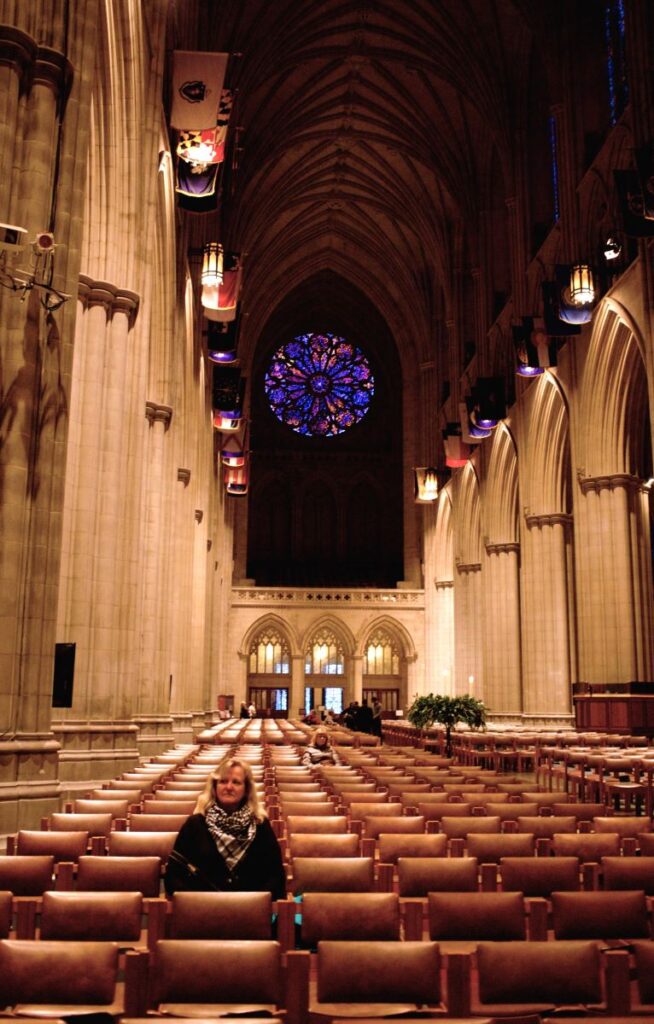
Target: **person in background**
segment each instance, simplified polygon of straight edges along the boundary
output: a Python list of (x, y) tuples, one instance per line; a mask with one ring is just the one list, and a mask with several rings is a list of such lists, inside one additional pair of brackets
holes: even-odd
[(167, 866), (164, 881), (166, 893), (170, 897), (175, 891), (269, 891), (274, 900), (286, 898), (286, 877), (279, 844), (260, 801), (251, 768), (247, 762), (238, 758), (228, 757), (209, 776), (193, 813), (181, 827)]
[(372, 710), (372, 734), (379, 737), (382, 741), (382, 705), (377, 694), (373, 697)]
[(247, 706), (245, 702), (243, 701), (240, 706), (239, 719), (245, 719), (249, 718), (249, 714)]
[(327, 726), (333, 726), (335, 723), (335, 719), (333, 713), (331, 709), (327, 708), (323, 714), (323, 723)]
[(257, 711), (256, 706), (252, 701), (247, 709), (248, 715), (250, 719), (255, 719)]
[(311, 767), (316, 765), (335, 764), (340, 764), (340, 760), (336, 752), (331, 746), (329, 734), (326, 728), (319, 726), (313, 733), (309, 744), (304, 750), (301, 761), (302, 765)]
[(359, 710), (358, 721), (358, 729), (363, 732), (370, 734), (373, 729), (373, 713), (371, 707), (369, 706), (366, 698), (363, 698), (362, 705)]

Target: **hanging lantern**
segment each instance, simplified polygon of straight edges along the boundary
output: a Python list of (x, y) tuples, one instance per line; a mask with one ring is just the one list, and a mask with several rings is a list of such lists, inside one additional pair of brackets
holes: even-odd
[(472, 389), (472, 406), (470, 410), (470, 418), (475, 427), (485, 431), (494, 429), (502, 418), (506, 415), (506, 406), (504, 394), (504, 382), (502, 378), (496, 377), (479, 377)]
[(415, 469), (416, 503), (425, 503), (430, 504), (437, 500), (439, 491), (437, 470), (432, 467), (421, 467)]
[(590, 305), (595, 301), (596, 293), (596, 286), (593, 272), (591, 268), (588, 264), (576, 264), (571, 267), (569, 289), (571, 302), (577, 306), (586, 306)]
[(204, 245), (201, 281), (203, 286), (217, 286), (223, 283), (223, 249), (221, 244), (217, 242), (208, 242)]

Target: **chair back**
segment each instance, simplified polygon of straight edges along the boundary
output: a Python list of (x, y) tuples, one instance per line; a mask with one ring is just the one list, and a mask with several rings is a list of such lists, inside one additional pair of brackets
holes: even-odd
[(430, 891), (440, 891), (455, 892), (478, 891), (478, 863), (476, 858), (470, 857), (439, 858), (423, 857), (400, 857), (397, 862), (398, 870), (399, 895), (403, 897), (426, 897)]
[(177, 939), (268, 940), (272, 937), (272, 902), (270, 892), (178, 892), (173, 895), (170, 923), (170, 936)]
[(319, 1002), (336, 1003), (408, 1003), (412, 1005), (434, 1005), (440, 1003), (440, 958), (437, 943), (404, 941), (390, 942), (323, 941), (318, 944), (317, 971), (317, 993)]
[(107, 837), (112, 830), (112, 814), (107, 812), (91, 813), (71, 813), (55, 812), (50, 817), (50, 830), (55, 832), (66, 831), (82, 831), (87, 833), (90, 838), (98, 836)]
[(355, 892), (360, 893), (371, 892), (374, 887), (374, 870), (373, 859), (368, 857), (345, 858), (297, 857), (292, 860), (292, 872), (293, 876), (292, 887), (295, 894), (310, 892), (335, 892), (340, 893)]
[(246, 940), (238, 942), (229, 940), (170, 939), (157, 942), (151, 976), (155, 1007), (164, 1012), (199, 1004), (217, 1004), (223, 1007), (230, 1004), (272, 1010), (281, 1002), (281, 957), (279, 943), (271, 941)]
[(123, 942), (137, 942), (140, 937), (143, 898), (140, 892), (46, 892), (43, 896), (41, 919), (41, 939), (49, 939), (91, 941), (96, 940)]
[(59, 832), (28, 830), (20, 830), (17, 835), (17, 853), (21, 855), (46, 855), (53, 856), (56, 861), (62, 860), (75, 862), (87, 851), (90, 834), (86, 831)]
[(307, 892), (303, 898), (302, 913), (302, 941), (312, 947), (321, 940), (400, 940), (400, 921), (399, 898), (395, 893), (347, 893)]
[(288, 843), (291, 858), (308, 857), (355, 857), (359, 855), (360, 840), (355, 833), (329, 834), (296, 833), (289, 836)]
[(378, 837), (379, 860), (383, 863), (397, 863), (399, 857), (447, 857), (448, 837), (443, 834), (422, 834), (416, 835), (404, 833), (400, 834), (381, 832)]
[(47, 890), (52, 889), (55, 858), (51, 855), (16, 855), (12, 856), (0, 855), (0, 890), (9, 891), (15, 896), (40, 896)]
[(142, 896), (150, 898), (160, 896), (161, 862), (159, 857), (84, 856), (79, 859), (77, 881), (77, 891), (114, 892), (139, 892)]
[(503, 891), (520, 892), (526, 897), (540, 897), (549, 898), (553, 891), (578, 891), (580, 886), (579, 869), (579, 858), (566, 856), (548, 857), (509, 857), (500, 858), (500, 877)]
[(83, 1005), (89, 1013), (95, 1010), (119, 1013), (120, 1009), (112, 1006), (115, 996), (118, 965), (118, 946), (109, 942), (97, 942), (12, 940), (0, 940), (0, 976), (2, 980), (2, 1004), (11, 1007), (16, 1004), (39, 1005), (47, 1004), (53, 1015), (58, 1017), (57, 1004), (63, 1007)]
[(530, 857), (534, 855), (535, 849), (535, 842), (533, 834), (520, 833), (493, 835), (488, 835), (469, 833), (467, 839), (467, 852), (469, 856), (476, 857), (479, 863), (498, 863), (501, 858), (507, 856), (517, 857), (521, 856)]
[(554, 932), (556, 939), (628, 939), (650, 937), (646, 899), (644, 891), (610, 892), (553, 892), (552, 898)]
[(431, 892), (428, 896), (429, 930), (430, 938), (436, 940), (480, 940), (497, 941), (524, 940), (526, 936), (524, 901), (520, 893), (503, 893), (469, 892), (453, 893)]

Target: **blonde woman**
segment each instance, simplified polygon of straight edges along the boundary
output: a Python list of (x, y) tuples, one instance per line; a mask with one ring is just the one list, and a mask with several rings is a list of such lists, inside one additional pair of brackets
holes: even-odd
[(314, 731), (308, 744), (303, 753), (301, 761), (302, 765), (307, 766), (336, 764), (340, 764), (340, 760), (334, 749), (331, 746), (329, 733), (327, 729), (323, 727), (318, 727)]
[(286, 897), (286, 880), (280, 848), (264, 809), (261, 805), (250, 766), (246, 761), (236, 758), (226, 758), (210, 775), (193, 813), (182, 826), (167, 866), (164, 888), (169, 896), (180, 890), (203, 891), (270, 891), (274, 900)]

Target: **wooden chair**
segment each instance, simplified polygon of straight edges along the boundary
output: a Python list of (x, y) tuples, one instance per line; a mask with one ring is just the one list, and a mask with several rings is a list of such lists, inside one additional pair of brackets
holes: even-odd
[(591, 823), (596, 816), (600, 816), (606, 814), (606, 805), (602, 803), (590, 803), (566, 801), (556, 801), (551, 806), (552, 814), (556, 815), (571, 816), (575, 816), (580, 823), (581, 821)]
[(48, 820), (49, 830), (56, 832), (76, 831), (86, 832), (89, 838), (100, 837), (106, 839), (112, 830), (113, 822), (112, 814), (107, 812), (91, 813), (74, 813), (54, 812)]
[(357, 857), (360, 852), (360, 841), (358, 836), (353, 833), (315, 834), (298, 833), (289, 835), (288, 846), (290, 857)]
[[(86, 1016), (96, 1014), (122, 1015), (132, 1005), (126, 991), (124, 998), (117, 992), (118, 958), (118, 945), (108, 942), (52, 941), (12, 940), (0, 940), (0, 977), (2, 981), (2, 1003), (16, 1016), (51, 1018)], [(127, 956), (138, 957), (137, 952)]]
[(525, 897), (538, 897), (549, 898), (553, 891), (578, 891), (580, 886), (580, 866), (578, 857), (503, 857), (500, 861), (500, 877), (503, 891), (522, 892)]
[(324, 817), (332, 817), (336, 814), (336, 809), (333, 802), (315, 802), (294, 800), (285, 802), (280, 811), (285, 818), (301, 816)]
[(150, 813), (148, 814), (130, 814), (128, 821), (128, 830), (131, 832), (148, 832), (179, 831), (188, 818), (188, 814), (181, 813), (173, 814)]
[(644, 891), (623, 891), (619, 892), (552, 892), (553, 924), (556, 939), (600, 939), (604, 941), (611, 939), (629, 939), (649, 937), (650, 933), (646, 899)]
[(423, 816), (390, 816), (373, 814), (364, 817), (364, 834), (369, 839), (377, 839), (381, 833), (410, 834), (424, 834), (426, 822)]
[(15, 896), (27, 897), (40, 896), (46, 891), (52, 888), (55, 862), (54, 855), (24, 855), (4, 856), (0, 855), (0, 890), (9, 891)]
[(489, 835), (470, 832), (467, 837), (466, 846), (468, 856), (476, 858), (479, 864), (490, 863), (497, 864), (502, 857), (532, 857), (535, 852), (535, 842), (533, 834), (524, 833)]
[(617, 856), (620, 852), (620, 837), (616, 832), (599, 834), (595, 833), (555, 834), (552, 840), (552, 850), (556, 856), (570, 856), (577, 857), (582, 863), (593, 862), (599, 862), (603, 856)]
[(119, 819), (126, 822), (129, 809), (129, 801), (126, 799), (119, 799), (111, 800), (82, 798), (73, 801), (71, 810), (75, 813), (86, 814), (98, 814), (109, 813), (114, 820)]
[(375, 886), (374, 875), (374, 864), (372, 858), (366, 857), (343, 858), (297, 857), (292, 860), (292, 891), (296, 894), (308, 892), (335, 892), (339, 893), (354, 892), (361, 893), (372, 892)]
[(27, 830), (20, 830), (16, 838), (16, 852), (22, 856), (52, 856), (57, 861), (64, 861), (75, 862), (86, 853), (89, 843), (89, 831), (58, 832)]
[(426, 897), (430, 891), (461, 892), (478, 890), (478, 861), (472, 857), (450, 858), (401, 857), (397, 860), (399, 896), (404, 897)]
[(301, 936), (304, 945), (314, 948), (320, 940), (354, 940), (363, 941), (400, 940), (400, 912), (398, 895), (390, 893), (355, 893), (307, 892), (303, 897)]
[(126, 946), (140, 942), (143, 901), (141, 894), (136, 892), (93, 892), (89, 893), (71, 892), (46, 892), (43, 896), (41, 913), (40, 934), (42, 940), (59, 940), (112, 941)]
[(161, 862), (159, 857), (84, 856), (79, 859), (77, 878), (77, 890), (103, 892), (111, 891), (122, 892), (138, 892), (145, 897), (158, 897), (160, 892)]
[(559, 1006), (586, 1006), (600, 1004), (602, 999), (600, 956), (598, 944), (594, 942), (526, 942), (480, 942), (477, 948), (477, 960), (479, 984), (479, 998), (472, 1001), (472, 1014), (484, 1014), (496, 1017), (522, 1015), (542, 1014), (553, 1011)]
[(524, 902), (521, 893), (449, 892), (429, 892), (428, 899), (429, 936), (440, 943), (441, 953), (473, 951), (479, 941), (520, 941), (526, 938), (526, 923)]
[(612, 857), (602, 857), (601, 863), (605, 890), (611, 891), (624, 890), (642, 890), (649, 896), (654, 896), (654, 861), (648, 857), (626, 856)]
[(440, 823), (441, 832), (451, 840), (465, 840), (470, 833), (483, 834), (499, 834), (501, 829), (501, 819), (496, 816), (465, 816), (457, 817), (448, 815), (441, 818)]
[(260, 940), (169, 939), (157, 943), (150, 975), (151, 1009), (168, 1016), (211, 1017), (248, 1014), (274, 1014), (283, 1003), (280, 945), (276, 942)]
[(378, 838), (378, 845), (379, 861), (385, 863), (396, 864), (399, 857), (446, 857), (448, 843), (447, 836), (443, 834), (428, 834), (387, 833), (381, 832)]
[(532, 833), (536, 839), (552, 839), (556, 833), (577, 833), (577, 820), (574, 816), (548, 815), (538, 815), (536, 816), (520, 816), (516, 819), (517, 823), (517, 832), (522, 833)]
[(173, 895), (169, 927), (170, 937), (175, 939), (270, 940), (272, 936), (272, 903), (270, 893), (262, 892), (178, 892)]
[(177, 832), (173, 831), (165, 832), (113, 832), (109, 837), (107, 851), (109, 856), (131, 857), (154, 856), (159, 857), (164, 866), (177, 838)]
[(0, 891), (0, 938), (8, 938), (10, 933), (13, 914), (13, 895), (11, 891)]
[(309, 814), (307, 815), (288, 815), (286, 819), (286, 829), (289, 836), (301, 833), (323, 834), (344, 833), (348, 832), (348, 818), (343, 815), (332, 815), (324, 816)]
[(427, 1006), (442, 1010), (440, 984), (440, 957), (437, 943), (432, 942), (382, 941), (322, 941), (318, 944), (316, 985), (312, 986), (309, 1007), (312, 1021), (343, 1019), (363, 1016), (367, 1019), (390, 1015), (423, 1012)]
[(150, 798), (144, 799), (142, 807), (142, 813), (146, 815), (178, 815), (183, 814), (187, 816), (193, 814), (196, 803), (196, 799), (193, 797), (189, 799), (172, 799), (166, 800), (162, 799)]

